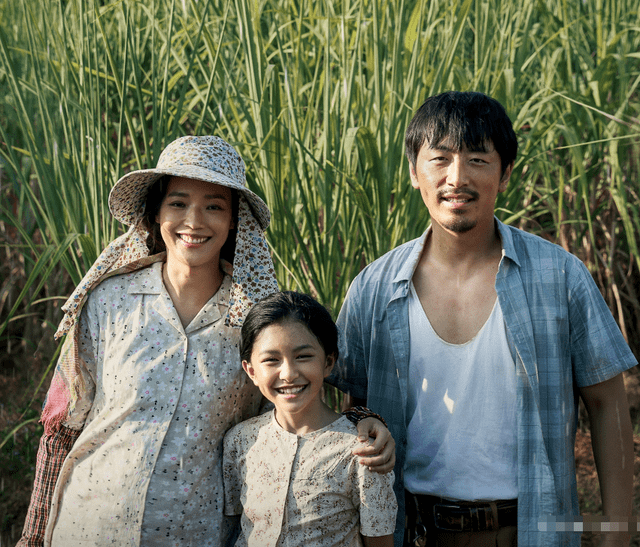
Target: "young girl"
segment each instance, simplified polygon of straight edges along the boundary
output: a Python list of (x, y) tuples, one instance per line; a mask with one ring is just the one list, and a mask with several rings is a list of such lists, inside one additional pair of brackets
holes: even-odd
[(240, 347), (243, 368), (265, 397), (275, 405), (275, 410), (240, 423), (229, 431), (224, 440), (223, 470), (226, 515), (241, 515), (241, 534), (235, 546), (365, 546), (392, 547), (397, 505), (393, 491), (394, 473), (383, 475), (371, 472), (350, 452), (358, 444), (356, 428), (345, 418), (331, 410), (322, 400), (323, 383), (338, 357), (337, 329), (327, 310), (309, 296), (293, 292), (281, 292), (267, 297), (250, 310), (242, 327)]

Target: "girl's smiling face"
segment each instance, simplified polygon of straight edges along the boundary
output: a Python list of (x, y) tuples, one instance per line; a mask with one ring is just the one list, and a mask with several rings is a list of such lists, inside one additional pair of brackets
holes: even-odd
[(267, 326), (258, 334), (253, 344), (250, 361), (243, 361), (243, 367), (263, 395), (275, 405), (277, 422), (286, 430), (299, 433), (324, 427), (327, 411), (334, 415), (322, 402), (322, 391), (324, 380), (331, 372), (334, 362), (333, 356), (327, 356), (321, 344), (312, 332), (302, 322), (286, 319)]
[(167, 261), (175, 261), (191, 268), (206, 266), (219, 269), (220, 251), (233, 227), (232, 194), (229, 188), (207, 182), (180, 177), (170, 177), (167, 191), (156, 217), (167, 252)]

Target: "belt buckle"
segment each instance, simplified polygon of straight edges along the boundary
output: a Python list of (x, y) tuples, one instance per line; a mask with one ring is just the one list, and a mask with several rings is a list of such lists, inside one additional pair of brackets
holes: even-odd
[(436, 529), (449, 532), (455, 532), (472, 531), (472, 527), (465, 527), (464, 516), (460, 514), (459, 520), (461, 525), (452, 528), (452, 522), (447, 522), (446, 517), (438, 512), (438, 508), (445, 509), (461, 509), (461, 507), (457, 505), (452, 505), (440, 503), (433, 504), (433, 516)]
[[(437, 529), (449, 532), (472, 532), (495, 531), (499, 530), (499, 523), (490, 506), (486, 505), (469, 506), (445, 504), (440, 503), (433, 506), (434, 522)], [(437, 507), (444, 509), (456, 510), (461, 513), (458, 515), (451, 515), (448, 519), (446, 515), (438, 513)]]

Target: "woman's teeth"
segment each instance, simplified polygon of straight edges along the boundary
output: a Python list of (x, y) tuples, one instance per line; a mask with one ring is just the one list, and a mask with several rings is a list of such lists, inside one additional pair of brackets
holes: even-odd
[(183, 234), (179, 234), (180, 239), (186, 242), (187, 243), (193, 244), (197, 244), (205, 242), (205, 241), (210, 238), (206, 237), (194, 237), (189, 235)]

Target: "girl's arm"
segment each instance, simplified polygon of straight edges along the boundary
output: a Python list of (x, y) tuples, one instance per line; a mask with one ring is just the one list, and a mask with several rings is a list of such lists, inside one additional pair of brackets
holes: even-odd
[(393, 534), (390, 535), (375, 537), (362, 536), (361, 535), (364, 547), (393, 547)]

